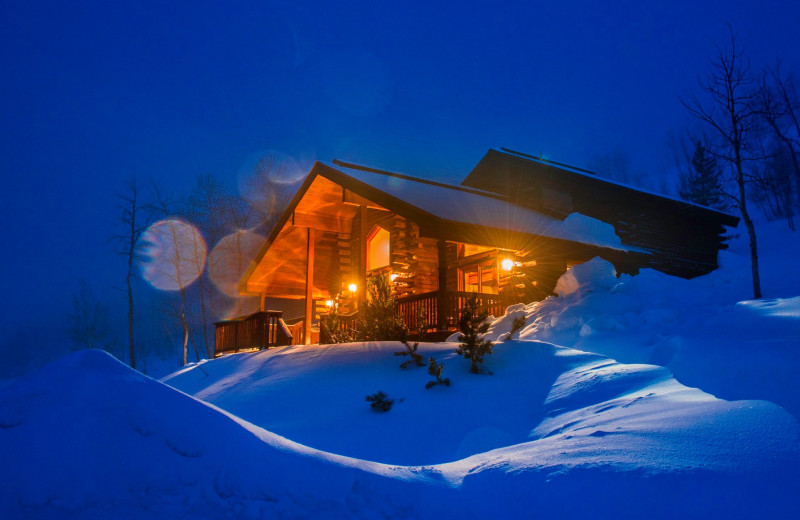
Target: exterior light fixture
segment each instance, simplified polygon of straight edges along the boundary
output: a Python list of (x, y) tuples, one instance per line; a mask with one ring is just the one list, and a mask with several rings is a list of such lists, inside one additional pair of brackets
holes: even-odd
[(348, 286), (348, 290), (352, 293), (358, 292), (357, 291), (357, 285), (354, 283), (350, 283)]
[(513, 269), (514, 265), (514, 261), (509, 258), (506, 258), (501, 261), (501, 265), (502, 269), (506, 271), (510, 271)]

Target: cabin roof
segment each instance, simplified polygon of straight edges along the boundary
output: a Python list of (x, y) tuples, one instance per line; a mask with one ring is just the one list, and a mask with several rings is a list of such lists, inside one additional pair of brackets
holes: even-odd
[(525, 200), (525, 191), (532, 189), (538, 184), (558, 185), (566, 187), (571, 194), (580, 193), (590, 194), (595, 199), (603, 203), (626, 204), (638, 203), (666, 213), (672, 212), (730, 227), (737, 227), (739, 218), (722, 211), (632, 186), (616, 181), (598, 176), (592, 171), (505, 148), (496, 149), (492, 148), (487, 153), (462, 182), (462, 186), (502, 193), (503, 190), (513, 189), (522, 191), (515, 198)]
[(507, 231), (577, 242), (584, 244), (623, 251), (645, 253), (645, 249), (633, 246), (624, 245), (612, 226), (585, 216), (562, 220), (511, 202), (504, 196), (484, 190), (432, 181), (401, 174), (373, 169), (339, 161), (325, 165), (342, 176), (334, 175), (339, 183), (367, 198), (371, 198), (399, 214), (413, 219), (414, 215), (408, 215), (404, 205), (411, 205), (429, 215), (451, 224), (466, 224)]
[[(306, 194), (319, 177), (343, 187), (342, 204), (344, 205), (344, 189), (414, 222), (420, 227), (420, 233), (434, 238), (518, 250), (542, 245), (542, 241), (590, 251), (596, 255), (649, 255), (649, 250), (640, 247), (623, 244), (611, 225), (583, 215), (574, 215), (562, 220), (509, 201), (506, 197), (490, 191), (432, 181), (398, 173), (379, 170), (335, 160), (330, 163), (316, 162), (242, 278), (239, 289), (247, 294), (247, 282), (274, 243), (286, 240), (290, 220)], [(345, 218), (351, 215), (339, 214)]]

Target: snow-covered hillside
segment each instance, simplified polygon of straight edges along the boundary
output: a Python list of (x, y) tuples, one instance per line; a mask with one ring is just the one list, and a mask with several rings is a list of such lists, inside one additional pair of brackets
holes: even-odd
[[(777, 226), (767, 227), (762, 244), (765, 301), (750, 301), (746, 249), (741, 239), (721, 256), (722, 270), (690, 281), (651, 272), (617, 278), (609, 264), (598, 259), (572, 269), (559, 282), (560, 297), (514, 307), (494, 322), (488, 335), (499, 342), (485, 364), (490, 374), (469, 374), (467, 362), (454, 353), (454, 343), (421, 344), (420, 351), (442, 363), (452, 386), (424, 387), (431, 378), (424, 367), (401, 369), (398, 342), (281, 348), (230, 356), (189, 366), (159, 381), (141, 375), (99, 351), (76, 352), (35, 373), (0, 386), (0, 518), (551, 518), (787, 518), (800, 511), (800, 394), (793, 379), (800, 359), (800, 287), (790, 252), (800, 250)], [(396, 401), (388, 413), (373, 412), (364, 397), (380, 390)], [(526, 327), (507, 338), (513, 318), (526, 315)]]
[[(0, 459), (4, 461), (0, 506), (10, 518), (222, 518), (462, 518), (590, 515), (597, 518), (750, 517), (759, 514), (781, 515), (800, 506), (795, 490), (800, 474), (800, 426), (795, 418), (775, 405), (761, 401), (726, 402), (677, 383), (664, 368), (644, 365), (623, 365), (599, 356), (538, 342), (510, 342), (499, 346), (489, 365), (494, 375), (472, 375), (447, 345), (422, 345), (424, 352), (444, 361), (453, 386), (425, 390), (425, 369), (400, 370), (393, 343), (361, 344), (324, 348), (295, 347), (229, 357), (199, 365), (170, 378), (170, 382), (227, 408), (231, 414), (134, 372), (101, 352), (85, 351), (70, 356), (0, 391)], [(380, 388), (399, 400), (389, 413), (373, 413), (363, 397)]]

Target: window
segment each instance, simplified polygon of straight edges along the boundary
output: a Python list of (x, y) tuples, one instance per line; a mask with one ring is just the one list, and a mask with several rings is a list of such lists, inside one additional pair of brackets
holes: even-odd
[(384, 267), (389, 266), (390, 262), (390, 235), (389, 231), (378, 226), (377, 225), (367, 237), (367, 270), (372, 270)]
[(460, 285), (460, 290), (468, 292), (476, 292), (486, 294), (498, 294), (498, 274), (495, 262), (491, 261), (480, 264), (462, 267), (459, 271), (461, 276)]

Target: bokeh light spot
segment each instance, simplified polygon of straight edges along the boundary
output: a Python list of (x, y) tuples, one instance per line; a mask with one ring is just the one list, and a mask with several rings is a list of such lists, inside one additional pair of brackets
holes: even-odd
[(213, 249), (209, 257), (208, 271), (212, 281), (220, 291), (232, 297), (238, 296), (238, 284), (242, 276), (266, 238), (261, 235), (249, 230), (240, 230), (222, 238)]
[(166, 219), (153, 223), (143, 234), (139, 252), (142, 277), (158, 290), (175, 291), (190, 286), (202, 273), (205, 266), (207, 250), (205, 242), (201, 234), (193, 225), (177, 219)]

